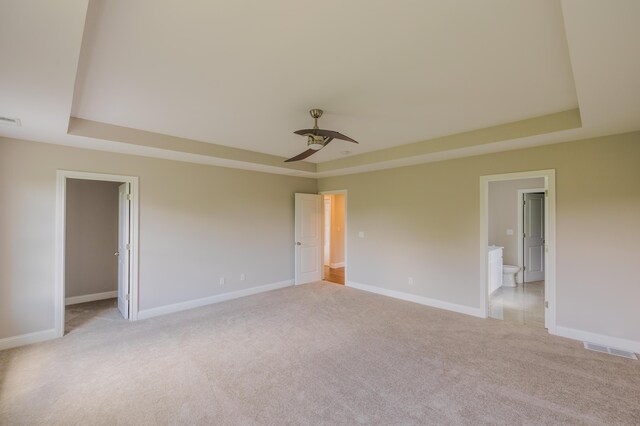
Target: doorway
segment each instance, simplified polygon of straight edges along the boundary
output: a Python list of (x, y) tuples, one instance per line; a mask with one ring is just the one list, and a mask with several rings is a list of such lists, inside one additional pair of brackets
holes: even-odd
[[(542, 170), (537, 171), (486, 176), (480, 177), (480, 235), (481, 307), (487, 316), (547, 328), (551, 335), (555, 333), (555, 170)], [(498, 256), (504, 273), (496, 279), (495, 263)], [(509, 277), (507, 270), (517, 270)], [(504, 199), (503, 204), (495, 204), (500, 198)], [(529, 241), (524, 238), (528, 233)], [(529, 201), (528, 207), (524, 202)]]
[(68, 315), (85, 320), (92, 315), (105, 315), (133, 320), (137, 320), (138, 286), (137, 272), (138, 268), (138, 177), (67, 171), (57, 171), (56, 254), (56, 274), (55, 295), (56, 333), (60, 338), (65, 332), (65, 310), (69, 304)]
[(345, 285), (345, 193), (323, 193), (323, 200), (323, 280), (338, 284)]

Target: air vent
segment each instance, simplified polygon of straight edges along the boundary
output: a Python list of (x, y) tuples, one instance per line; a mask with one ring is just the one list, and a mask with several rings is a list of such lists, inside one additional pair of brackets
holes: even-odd
[(635, 353), (605, 346), (591, 343), (587, 342), (584, 342), (585, 349), (617, 356), (624, 357), (630, 359), (636, 360), (638, 359)]
[(21, 126), (21, 122), (20, 119), (16, 118), (12, 118), (8, 117), (0, 116), (0, 124), (10, 125), (19, 127)]

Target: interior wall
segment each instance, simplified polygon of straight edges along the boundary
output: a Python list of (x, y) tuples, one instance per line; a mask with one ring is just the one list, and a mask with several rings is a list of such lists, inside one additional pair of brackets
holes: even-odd
[(66, 189), (66, 232), (65, 265), (65, 298), (114, 291), (118, 290), (117, 257), (113, 255), (118, 249), (118, 207), (119, 199), (118, 188), (121, 183), (89, 180), (68, 179)]
[[(267, 284), (293, 281), (294, 274), (294, 192), (317, 193), (317, 180), (89, 150), (4, 138), (0, 138), (0, 298), (0, 339), (54, 328), (56, 170), (74, 170), (123, 175), (140, 176), (139, 280), (139, 308), (143, 310)], [(225, 285), (219, 285), (220, 277), (225, 277)], [(240, 273), (245, 273), (246, 280), (240, 281)]]
[[(518, 199), (518, 190), (525, 189), (545, 188), (544, 178), (533, 178), (531, 179), (522, 179), (507, 181), (503, 181), (489, 182), (489, 196), (488, 200), (489, 214), (489, 227), (488, 231), (489, 241), (489, 245), (495, 245), (504, 247), (503, 254), (503, 260), (505, 264), (515, 265), (519, 265), (518, 256), (518, 222), (522, 219), (518, 217)], [(508, 229), (513, 231), (511, 235), (506, 234)]]
[(331, 267), (340, 267), (344, 266), (344, 211), (345, 203), (343, 194), (332, 194), (332, 212), (331, 241)]
[[(348, 255), (350, 281), (402, 292), (474, 308), (480, 308), (479, 251), (479, 177), (485, 175), (547, 169), (556, 169), (557, 256), (556, 287), (557, 326), (640, 342), (640, 311), (636, 308), (640, 295), (640, 277), (630, 269), (640, 256), (640, 132), (504, 152), (365, 173), (320, 179), (318, 188), (323, 191), (348, 189)], [(409, 285), (408, 276), (415, 278)]]

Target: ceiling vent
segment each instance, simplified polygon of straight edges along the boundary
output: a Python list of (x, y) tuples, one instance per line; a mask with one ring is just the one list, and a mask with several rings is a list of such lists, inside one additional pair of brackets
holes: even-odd
[(0, 124), (10, 125), (14, 126), (21, 127), (21, 123), (20, 119), (16, 118), (12, 118), (8, 117), (0, 116)]
[(584, 342), (585, 349), (607, 354), (623, 357), (635, 360), (639, 359), (635, 356), (635, 353), (606, 346), (602, 345), (595, 344), (587, 342)]

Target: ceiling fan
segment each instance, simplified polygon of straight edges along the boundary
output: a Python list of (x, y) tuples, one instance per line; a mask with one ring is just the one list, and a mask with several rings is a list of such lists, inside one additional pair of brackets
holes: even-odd
[(307, 143), (308, 149), (300, 154), (284, 161), (286, 162), (290, 162), (302, 160), (310, 156), (326, 146), (334, 139), (338, 139), (358, 144), (358, 142), (351, 138), (336, 131), (321, 129), (318, 126), (318, 119), (323, 115), (323, 110), (319, 109), (313, 109), (308, 112), (314, 120), (314, 127), (311, 129), (304, 129), (293, 132), (296, 134), (308, 137)]

